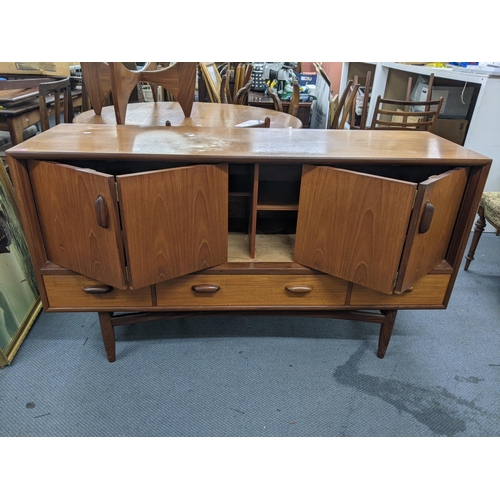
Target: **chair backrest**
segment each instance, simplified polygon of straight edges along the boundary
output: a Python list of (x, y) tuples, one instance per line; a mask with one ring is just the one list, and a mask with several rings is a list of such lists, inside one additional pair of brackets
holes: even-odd
[(233, 102), (236, 102), (236, 97), (238, 93), (242, 88), (246, 87), (249, 81), (251, 81), (252, 73), (253, 69), (253, 65), (249, 63), (248, 64), (244, 63), (239, 63), (235, 69), (234, 81), (233, 96)]
[(293, 91), (288, 110), (288, 114), (292, 115), (292, 116), (296, 117), (298, 113), (300, 100), (300, 90), (298, 82), (295, 78), (293, 84)]
[[(361, 108), (359, 124), (356, 123), (356, 117), (357, 99), (355, 98), (352, 104), (351, 112), (350, 117), (350, 129), (367, 129), (366, 124), (371, 88), (372, 71), (367, 71), (365, 79), (365, 86), (361, 85), (360, 90), (364, 89), (363, 97), (361, 103)], [(354, 76), (353, 81), (355, 84), (358, 83), (358, 76)]]
[(139, 82), (149, 82), (155, 99), (157, 98), (154, 89), (160, 86), (171, 93), (179, 103), (186, 117), (189, 117), (193, 106), (196, 81), (197, 62), (176, 62), (165, 68), (157, 69), (156, 63), (147, 63), (138, 71), (129, 70), (122, 62), (111, 62), (107, 63), (101, 62), (81, 62), (82, 74), (92, 106), (96, 114), (100, 116), (105, 99), (109, 94), (113, 93), (113, 102), (117, 124), (124, 124), (125, 120), (127, 103), (133, 90)]
[(225, 70), (221, 77), (220, 94), (220, 102), (222, 103), (233, 104), (233, 98), (230, 91), (230, 80), (231, 72), (229, 62)]
[(50, 112), (53, 107), (54, 110), (55, 123), (59, 125), (62, 113), (64, 123), (72, 123), (74, 116), (73, 103), (72, 98), (70, 77), (61, 80), (39, 84), (39, 102), (41, 130), (44, 131), (50, 129), (49, 118)]
[(238, 90), (234, 99), (234, 104), (243, 104), (241, 105), (247, 104), (248, 100), (248, 94), (251, 88), (252, 82), (252, 78), (250, 78), (246, 84)]
[(267, 95), (271, 98), (273, 102), (274, 108), (276, 111), (283, 112), (283, 109), (281, 100), (274, 90), (275, 89), (271, 88), (267, 82), (264, 82), (265, 87), (267, 92)]
[[(293, 92), (291, 100), (288, 109), (288, 114), (296, 117), (298, 113), (300, 100), (300, 90), (299, 85), (297, 80), (294, 80), (293, 85)], [(275, 111), (283, 112), (283, 105), (281, 100), (275, 91), (265, 82), (264, 83), (265, 87), (267, 91), (268, 96), (272, 99)]]
[(432, 131), (438, 117), (443, 101), (442, 96), (438, 100), (416, 101), (408, 101), (382, 98), (379, 94), (376, 102), (375, 109), (371, 125), (371, 129), (398, 130), (415, 130)]
[(331, 124), (331, 128), (336, 129), (343, 129), (352, 110), (352, 105), (357, 94), (360, 84), (358, 83), (353, 83), (353, 80), (349, 80), (338, 102)]

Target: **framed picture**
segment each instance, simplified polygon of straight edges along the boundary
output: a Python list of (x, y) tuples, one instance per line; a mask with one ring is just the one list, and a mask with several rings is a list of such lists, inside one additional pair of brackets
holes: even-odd
[(220, 103), (220, 88), (222, 79), (215, 63), (216, 62), (200, 62), (199, 64), (201, 69), (202, 75), (207, 87), (212, 102)]
[(0, 157), (0, 369), (10, 364), (42, 307), (34, 273), (15, 200), (13, 188), (3, 161)]

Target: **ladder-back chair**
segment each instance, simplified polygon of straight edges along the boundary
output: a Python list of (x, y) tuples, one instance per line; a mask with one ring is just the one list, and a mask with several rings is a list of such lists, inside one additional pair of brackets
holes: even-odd
[(62, 114), (65, 123), (71, 123), (74, 117), (74, 113), (71, 89), (71, 82), (69, 77), (64, 79), (51, 82), (43, 83), (39, 83), (39, 98), (40, 120), (41, 128), (42, 132), (50, 128), (49, 117), (53, 112), (56, 124), (60, 123)]

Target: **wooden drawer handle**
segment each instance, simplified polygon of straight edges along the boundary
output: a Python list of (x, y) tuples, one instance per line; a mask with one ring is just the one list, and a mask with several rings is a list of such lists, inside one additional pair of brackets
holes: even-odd
[(108, 285), (93, 285), (91, 286), (86, 286), (82, 288), (85, 293), (92, 295), (97, 295), (106, 294), (112, 291), (113, 291), (113, 287)]
[(313, 287), (309, 285), (288, 285), (285, 289), (292, 293), (308, 293), (312, 291)]
[(220, 286), (211, 284), (202, 284), (200, 285), (194, 285), (192, 286), (192, 290), (198, 293), (214, 293), (220, 290)]
[(434, 213), (434, 207), (431, 202), (427, 202), (425, 205), (421, 218), (419, 228), (419, 233), (422, 234), (426, 233), (429, 229), (431, 224)]
[(106, 202), (102, 195), (99, 195), (94, 203), (95, 212), (98, 225), (103, 228), (108, 228), (109, 224), (109, 215)]

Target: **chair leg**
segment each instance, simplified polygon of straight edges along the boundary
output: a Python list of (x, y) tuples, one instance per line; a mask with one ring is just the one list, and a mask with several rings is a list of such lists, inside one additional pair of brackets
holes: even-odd
[(468, 254), (466, 257), (466, 262), (464, 268), (465, 271), (467, 271), (472, 260), (474, 260), (474, 255), (480, 238), (485, 229), (486, 223), (484, 216), (484, 209), (481, 207), (479, 207), (478, 212), (479, 217), (476, 222), (473, 236), (469, 250)]

